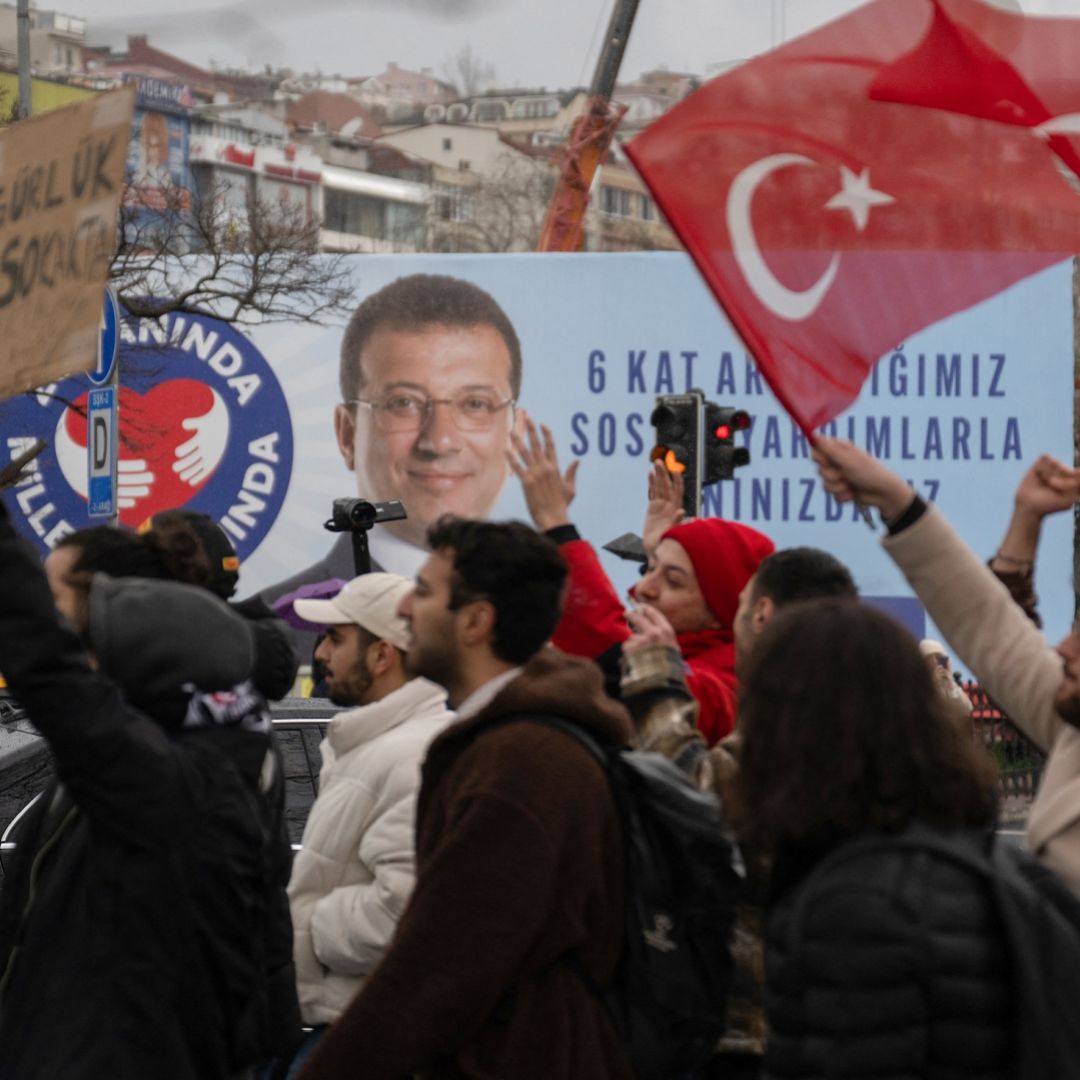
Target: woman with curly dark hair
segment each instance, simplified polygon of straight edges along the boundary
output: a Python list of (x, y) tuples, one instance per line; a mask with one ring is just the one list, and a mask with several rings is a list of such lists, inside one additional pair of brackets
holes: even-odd
[(885, 1080), (963, 1076), (1005, 1080), (1013, 1055), (1008, 951), (988, 883), (973, 872), (918, 845), (919, 836), (947, 833), (980, 854), (993, 842), (994, 774), (988, 759), (947, 715), (914, 639), (886, 614), (849, 601), (821, 601), (780, 612), (770, 623), (753, 653), (743, 685), (739, 722), (744, 738), (737, 788), (744, 828), (774, 858), (766, 939), (766, 1010), (769, 1028), (764, 1075), (777, 1078), (868, 1077)]

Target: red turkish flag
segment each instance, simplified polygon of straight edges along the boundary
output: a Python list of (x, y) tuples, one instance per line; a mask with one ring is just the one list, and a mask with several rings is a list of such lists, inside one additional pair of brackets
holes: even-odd
[(1080, 198), (1065, 177), (1080, 169), (1080, 20), (1017, 16), (973, 0), (874, 0), (865, 7), (711, 81), (628, 143), (626, 150), (753, 355), (779, 400), (808, 434), (853, 402), (876, 360), (911, 334), (1080, 251)]

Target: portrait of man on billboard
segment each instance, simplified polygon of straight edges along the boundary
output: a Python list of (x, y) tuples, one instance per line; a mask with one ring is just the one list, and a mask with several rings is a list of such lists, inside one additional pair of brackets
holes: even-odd
[[(488, 517), (509, 475), (507, 456), (510, 435), (520, 420), (516, 406), (522, 378), (521, 346), (513, 324), (491, 295), (469, 281), (446, 275), (414, 274), (399, 278), (363, 300), (346, 326), (341, 346), (339, 376), (341, 399), (333, 411), (336, 442), (346, 467), (356, 475), (356, 495), (371, 502), (398, 500), (406, 507), (407, 519), (376, 525), (369, 537), (372, 568), (412, 576), (425, 556), (426, 529), (445, 512), (476, 519)], [(342, 533), (324, 559), (262, 592), (271, 601), (306, 584), (333, 578), (350, 579), (354, 574), (351, 536)]]
[(152, 187), (165, 187), (173, 180), (170, 168), (169, 141), (169, 129), (167, 117), (159, 112), (143, 111), (139, 134), (139, 165), (133, 181), (137, 186)]

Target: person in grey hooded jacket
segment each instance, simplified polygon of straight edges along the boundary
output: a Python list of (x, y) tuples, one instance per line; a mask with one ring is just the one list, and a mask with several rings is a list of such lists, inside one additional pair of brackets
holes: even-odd
[(74, 594), (67, 619), (58, 613), (38, 562), (16, 537), (5, 512), (0, 510), (0, 672), (52, 750), (58, 777), (43, 794), (22, 836), (18, 859), (0, 900), (0, 1079), (236, 1080), (264, 1057), (286, 1050), (300, 1035), (285, 887), (290, 853), (282, 825), (283, 784), (263, 700), (246, 682), (255, 652), (249, 625), (208, 592), (178, 583), (92, 576)]

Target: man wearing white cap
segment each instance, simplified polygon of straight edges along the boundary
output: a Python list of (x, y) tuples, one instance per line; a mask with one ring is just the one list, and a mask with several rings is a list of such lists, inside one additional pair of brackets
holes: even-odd
[(314, 655), (325, 667), (329, 698), (339, 705), (356, 706), (334, 716), (321, 747), (320, 794), (311, 808), (288, 888), (293, 924), (298, 991), (303, 1019), (314, 1030), (292, 1065), (291, 1077), (327, 1026), (336, 1019), (383, 956), (414, 884), (414, 819), (421, 764), (429, 742), (453, 719), (442, 689), (422, 678), (408, 678), (402, 660), (409, 641), (406, 625), (396, 611), (413, 584), (399, 575), (372, 573), (355, 578), (330, 600), (296, 600), (295, 609), (300, 618), (326, 627), (326, 635)]

